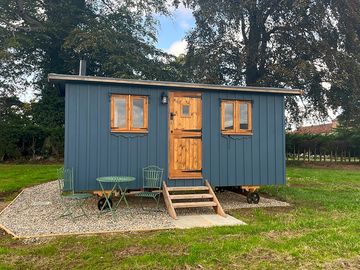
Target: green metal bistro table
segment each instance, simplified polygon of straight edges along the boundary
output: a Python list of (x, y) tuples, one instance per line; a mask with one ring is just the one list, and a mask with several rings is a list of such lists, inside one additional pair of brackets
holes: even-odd
[[(100, 210), (101, 211), (107, 206), (108, 206), (113, 216), (114, 216), (114, 212), (119, 205), (123, 199), (125, 203), (128, 208), (128, 203), (125, 194), (127, 191), (127, 186), (123, 189), (122, 185), (126, 183), (129, 183), (135, 181), (135, 177), (127, 176), (105, 176), (107, 177), (102, 177), (96, 178), (96, 180), (99, 184), (102, 191), (105, 199), (105, 203), (104, 204)], [(113, 195), (117, 189), (119, 190), (121, 195), (120, 199), (114, 207), (111, 206), (110, 200)], [(108, 183), (109, 183), (113, 184), (113, 189), (112, 187), (111, 192), (107, 196), (103, 185), (103, 184)]]

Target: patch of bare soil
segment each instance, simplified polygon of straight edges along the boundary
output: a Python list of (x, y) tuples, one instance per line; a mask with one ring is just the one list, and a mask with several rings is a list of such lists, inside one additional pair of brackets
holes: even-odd
[[(114, 256), (119, 259), (122, 258), (147, 254), (151, 254), (154, 252), (153, 248), (150, 248), (142, 246), (128, 246), (124, 248), (114, 251)], [(173, 256), (178, 256), (185, 255), (186, 253), (186, 247), (181, 247), (178, 246), (174, 247), (169, 247), (165, 250), (158, 250), (158, 251), (170, 253)]]
[[(239, 261), (240, 264), (233, 263), (232, 265), (233, 269), (238, 269), (242, 266), (244, 261), (248, 264), (254, 266), (258, 263), (261, 262), (271, 262), (272, 265), (278, 265), (285, 264), (288, 266), (292, 265), (292, 266), (296, 265), (297, 266), (298, 264), (297, 259), (290, 255), (288, 255), (284, 253), (278, 253), (268, 249), (260, 248), (258, 249), (254, 249), (245, 254), (243, 254), (238, 258), (234, 258), (233, 261)], [(265, 268), (268, 269), (272, 269), (270, 268)], [(252, 269), (254, 268), (249, 267)]]
[[(292, 231), (273, 231), (265, 232), (261, 233), (261, 235), (266, 237), (267, 238), (274, 240), (281, 238), (286, 238), (290, 239), (300, 237), (306, 234), (308, 232), (305, 230), (300, 230), (302, 231), (296, 230)], [(310, 231), (309, 229), (308, 231)]]
[(120, 258), (128, 257), (133, 256), (141, 255), (149, 252), (149, 249), (145, 248), (146, 247), (134, 246), (129, 246), (131, 247), (126, 247), (123, 249), (118, 250), (114, 251), (114, 253), (115, 257)]
[(0, 211), (1, 211), (6, 207), (8, 203), (1, 200), (0, 201)]
[(360, 256), (356, 256), (356, 257), (348, 259), (340, 259), (330, 262), (332, 263), (327, 263), (324, 265), (324, 269), (339, 269), (356, 270), (360, 269)]

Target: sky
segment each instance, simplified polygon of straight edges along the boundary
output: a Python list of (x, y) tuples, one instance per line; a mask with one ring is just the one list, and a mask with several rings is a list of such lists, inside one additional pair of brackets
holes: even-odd
[(189, 30), (195, 26), (195, 20), (192, 14), (191, 10), (182, 6), (177, 9), (173, 10), (171, 16), (156, 16), (159, 21), (158, 38), (157, 47), (167, 52), (177, 56), (186, 51), (186, 42), (184, 39)]

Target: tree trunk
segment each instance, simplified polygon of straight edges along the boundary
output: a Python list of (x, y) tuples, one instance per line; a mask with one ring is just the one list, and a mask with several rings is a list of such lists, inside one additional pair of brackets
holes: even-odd
[(249, 13), (249, 33), (248, 37), (245, 41), (246, 49), (246, 69), (245, 73), (246, 77), (246, 84), (250, 86), (258, 86), (258, 79), (264, 74), (260, 74), (265, 71), (261, 66), (266, 64), (264, 60), (266, 56), (265, 53), (267, 45), (267, 41), (269, 38), (265, 28), (263, 15), (258, 8), (255, 0), (252, 6), (248, 11)]
[(32, 140), (32, 147), (31, 145), (32, 153), (32, 159), (35, 160), (36, 145), (35, 144), (35, 138), (33, 135)]

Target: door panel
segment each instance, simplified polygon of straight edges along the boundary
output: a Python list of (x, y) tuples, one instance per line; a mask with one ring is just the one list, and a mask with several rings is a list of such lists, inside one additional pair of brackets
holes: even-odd
[(177, 179), (178, 178), (184, 179), (189, 178), (202, 178), (202, 112), (201, 93), (182, 93), (176, 92), (169, 95), (169, 108), (170, 112), (169, 121), (169, 178)]

